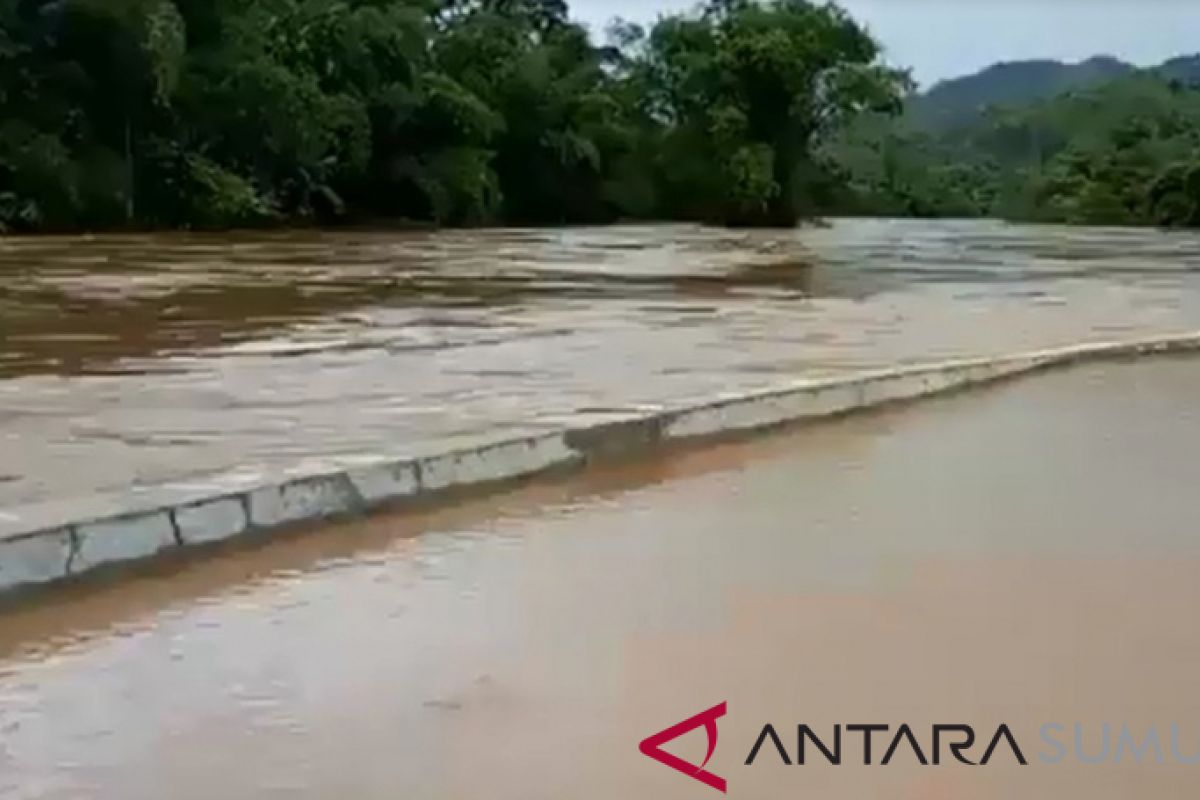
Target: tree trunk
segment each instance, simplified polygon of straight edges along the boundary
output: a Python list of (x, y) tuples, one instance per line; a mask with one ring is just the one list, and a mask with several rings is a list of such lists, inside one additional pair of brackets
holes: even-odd
[(778, 138), (774, 146), (774, 179), (779, 191), (769, 206), (767, 224), (774, 227), (793, 227), (798, 221), (799, 215), (796, 200), (796, 171), (798, 156), (795, 140), (789, 131)]
[(135, 178), (132, 145), (132, 137), (130, 117), (126, 113), (124, 137), (126, 169), (127, 173), (125, 204), (126, 223), (132, 223), (136, 211), (135, 202)]

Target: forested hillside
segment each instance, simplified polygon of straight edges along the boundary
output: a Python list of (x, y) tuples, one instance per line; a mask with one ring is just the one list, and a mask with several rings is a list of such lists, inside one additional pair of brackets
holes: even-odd
[(564, 0), (0, 0), (0, 225), (13, 231), (163, 226), (216, 227), (303, 221), (408, 220), (444, 224), (600, 222), (623, 218), (680, 218), (739, 224), (793, 224), (827, 189), (828, 173), (814, 154), (845, 119), (865, 109), (897, 109), (906, 78), (878, 64), (879, 46), (843, 11), (798, 0), (714, 0), (693, 14), (663, 19), (650, 31), (619, 24), (601, 46), (570, 20)]
[(1068, 90), (1098, 85), (1135, 72), (1136, 67), (1111, 57), (1099, 56), (1077, 64), (1068, 64), (1051, 60), (1037, 60), (996, 64), (975, 74), (940, 82), (924, 93), (914, 96), (909, 104), (909, 114), (923, 127), (936, 130), (946, 130), (975, 123), (988, 108), (999, 106), (1017, 106), (1048, 99)]
[(996, 216), (1010, 219), (1075, 223), (1186, 226), (1200, 225), (1200, 89), (1197, 59), (1176, 59), (1155, 69), (1136, 70), (1108, 82), (1091, 81), (1038, 101), (1014, 106), (983, 106), (952, 128), (930, 123), (921, 110), (898, 119), (864, 115), (827, 146), (826, 157), (840, 166), (842, 194), (836, 205), (844, 213), (914, 216)]

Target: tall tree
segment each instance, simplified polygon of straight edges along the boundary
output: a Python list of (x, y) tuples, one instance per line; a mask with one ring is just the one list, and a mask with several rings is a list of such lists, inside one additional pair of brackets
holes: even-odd
[(664, 19), (652, 32), (646, 67), (657, 90), (656, 116), (677, 131), (671, 140), (698, 164), (719, 164), (719, 181), (668, 167), (668, 172), (682, 177), (681, 196), (707, 195), (704, 207), (729, 223), (789, 225), (811, 207), (809, 195), (822, 168), (815, 158), (820, 140), (860, 110), (896, 110), (908, 80), (904, 74), (880, 64), (878, 44), (837, 5), (818, 6), (805, 0), (773, 0), (763, 3), (723, 0), (709, 4), (701, 17)]

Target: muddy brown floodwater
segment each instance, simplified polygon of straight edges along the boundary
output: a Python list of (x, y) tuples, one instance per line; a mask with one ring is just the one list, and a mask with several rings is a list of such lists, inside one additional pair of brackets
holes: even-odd
[(982, 355), (1077, 342), (1192, 330), (1200, 327), (1200, 236), (1144, 231), (1012, 226), (989, 222), (895, 222), (862, 220), (782, 232), (735, 232), (680, 226), (420, 233), (322, 233), (0, 238), (0, 514), (19, 516), (23, 507), (235, 473), (246, 481), (304, 460), (434, 449), (469, 436), (524, 432), (591, 411), (679, 401), (793, 378), (960, 355)]
[[(728, 780), (730, 797), (1123, 799), (1197, 796), (1200, 767), (1175, 763), (1200, 751), (1200, 696), (1194, 690), (1200, 651), (1199, 607), (1200, 359), (1080, 367), (976, 392), (804, 428), (780, 437), (589, 472), (494, 499), (421, 515), (387, 516), (193, 563), (178, 573), (76, 592), (0, 618), (0, 796), (17, 800), (437, 799), (698, 798), (717, 794), (637, 753), (640, 738), (724, 700), (729, 708), (710, 769)], [(932, 723), (971, 723), (983, 738), (1007, 723), (1031, 764), (1019, 768), (1006, 748), (986, 767), (918, 766), (907, 748), (888, 766), (863, 767), (860, 748), (841, 766), (783, 766), (774, 754), (743, 766), (758, 730), (770, 720), (791, 744), (799, 721), (829, 733), (837, 723), (909, 723), (928, 748)], [(1103, 723), (1113, 725), (1107, 764), (1042, 763), (1041, 724), (1063, 724), (1067, 748), (1077, 721), (1088, 757), (1103, 752)], [(1139, 741), (1156, 726), (1167, 763), (1115, 759), (1117, 730), (1124, 724)], [(676, 753), (699, 760), (702, 738), (679, 740)]]

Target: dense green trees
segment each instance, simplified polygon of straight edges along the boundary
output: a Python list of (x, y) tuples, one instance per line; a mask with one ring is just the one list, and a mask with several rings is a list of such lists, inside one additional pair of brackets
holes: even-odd
[(799, 0), (715, 0), (693, 14), (663, 19), (649, 34), (629, 25), (616, 25), (606, 46), (598, 46), (568, 16), (564, 0), (0, 0), (0, 226), (22, 230), (93, 228), (128, 225), (217, 227), (275, 222), (400, 219), (448, 224), (601, 222), (621, 218), (681, 217), (744, 224), (790, 224), (812, 209), (835, 176), (818, 147), (848, 116), (860, 110), (894, 108), (903, 88), (903, 77), (877, 65), (877, 44), (840, 10)]
[(818, 7), (802, 2), (778, 2), (767, 6), (735, 1), (712, 4), (702, 17), (666, 19), (658, 24), (638, 53), (635, 77), (645, 89), (649, 117), (665, 123), (659, 169), (664, 208), (674, 217), (716, 218), (725, 222), (791, 224), (817, 202), (829, 177), (828, 165), (819, 160), (816, 146), (850, 116), (866, 110), (897, 110), (906, 76), (878, 65), (878, 44), (837, 7)]
[(1018, 220), (1095, 224), (1195, 226), (1200, 222), (1200, 88), (1183, 84), (1154, 70), (1121, 77), (1108, 83), (1074, 89), (1051, 98), (1015, 108), (993, 108), (960, 127), (948, 130), (931, 128), (910, 117), (898, 121), (860, 118), (829, 145), (831, 159), (843, 165), (846, 189), (839, 199), (840, 210), (858, 213), (952, 216), (995, 216)]
[[(737, 225), (787, 225), (814, 213), (1000, 217), (1074, 223), (1200, 225), (1200, 90), (1188, 83), (1200, 70), (1198, 59), (1178, 59), (1148, 73), (1106, 58), (1077, 65), (1003, 65), (912, 98), (905, 75), (880, 64), (878, 44), (837, 6), (802, 0), (710, 0), (692, 13), (662, 18), (649, 31), (620, 22), (600, 44), (569, 18), (565, 0), (0, 0), (0, 230), (93, 229), (115, 227), (199, 227), (399, 220), (447, 225), (595, 223), (624, 219), (685, 219)], [(978, 95), (1025, 104), (979, 111)]]

